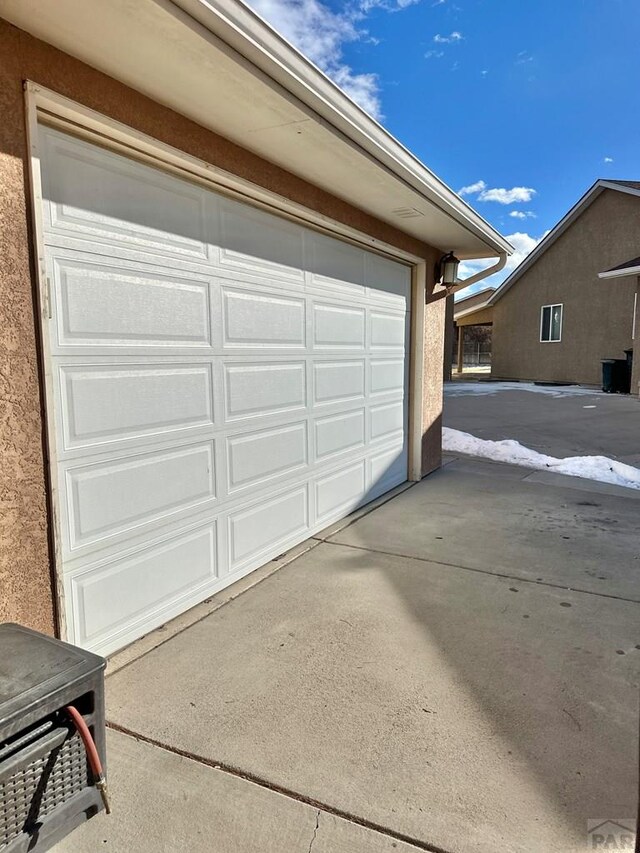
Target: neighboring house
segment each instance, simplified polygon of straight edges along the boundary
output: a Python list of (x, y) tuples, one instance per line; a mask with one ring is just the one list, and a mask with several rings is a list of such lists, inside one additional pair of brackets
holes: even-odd
[[(616, 279), (622, 279), (625, 284), (632, 289), (635, 283), (635, 290), (633, 294), (632, 325), (631, 337), (632, 341), (631, 353), (639, 332), (638, 324), (640, 320), (639, 312), (640, 278), (640, 257), (636, 257), (612, 268), (599, 273), (599, 278), (607, 280)], [(640, 349), (637, 354), (638, 358), (633, 362), (630, 383), (631, 393), (640, 395)]]
[[(493, 311), (492, 377), (503, 379), (547, 381), (600, 385), (602, 375), (602, 359), (624, 359), (626, 350), (633, 348), (638, 284), (637, 274), (626, 272), (610, 281), (601, 279), (599, 274), (638, 255), (640, 244), (640, 182), (628, 181), (598, 180), (580, 200), (494, 293), (488, 302)], [(635, 358), (632, 388), (638, 389), (640, 358)]]
[(461, 373), (464, 367), (487, 366), (491, 364), (491, 350), (493, 315), (493, 309), (489, 302), (496, 289), (489, 287), (455, 301), (453, 313), (453, 343), (450, 357), (453, 362), (455, 371)]
[(221, 589), (362, 504), (405, 480), (419, 478), (440, 464), (445, 289), (435, 285), (434, 267), (449, 250), (461, 258), (497, 257), (502, 265), (511, 246), (337, 87), (242, 3), (225, 0), (0, 0), (0, 217), (3, 225), (0, 258), (1, 512), (0, 619), (17, 621), (108, 654)]

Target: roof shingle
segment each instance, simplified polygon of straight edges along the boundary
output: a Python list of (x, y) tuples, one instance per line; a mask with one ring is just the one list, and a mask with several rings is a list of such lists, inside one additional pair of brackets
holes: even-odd
[(603, 178), (599, 180), (601, 180), (635, 189), (640, 189), (640, 181), (618, 180), (611, 180), (607, 178)]
[(620, 270), (632, 268), (640, 266), (640, 256), (635, 258), (616, 266), (606, 271), (608, 272), (612, 272)]

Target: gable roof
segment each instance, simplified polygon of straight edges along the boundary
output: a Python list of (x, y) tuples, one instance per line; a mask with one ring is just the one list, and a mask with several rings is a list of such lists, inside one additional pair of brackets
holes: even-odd
[(485, 299), (488, 299), (493, 292), (495, 291), (495, 287), (487, 287), (485, 288), (462, 297), (462, 298), (455, 300), (456, 307), (463, 307), (463, 305), (466, 301), (471, 299), (475, 299), (480, 296), (486, 294)]
[(613, 183), (621, 186), (622, 187), (628, 187), (636, 189), (640, 189), (640, 181), (611, 180), (609, 183)]
[[(454, 321), (484, 310), (491, 305), (491, 297), (496, 289), (490, 287), (467, 296), (464, 300), (459, 300), (454, 303)], [(469, 305), (464, 303), (470, 301), (473, 297), (485, 296), (483, 298)]]
[(599, 278), (614, 278), (632, 275), (640, 275), (640, 256), (623, 263), (603, 272), (599, 273)]
[(544, 253), (596, 199), (603, 192), (608, 189), (633, 195), (640, 198), (640, 181), (634, 181), (598, 179), (580, 199), (556, 225), (498, 288), (490, 299), (490, 304), (495, 304)]

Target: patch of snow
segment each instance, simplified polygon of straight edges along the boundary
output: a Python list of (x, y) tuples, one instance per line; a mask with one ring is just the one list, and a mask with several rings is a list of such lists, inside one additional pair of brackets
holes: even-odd
[(518, 382), (482, 382), (463, 381), (445, 383), (444, 390), (445, 395), (450, 396), (479, 395), (491, 395), (506, 391), (523, 391), (546, 395), (558, 398), (568, 396), (589, 396), (600, 395), (604, 393), (596, 389), (583, 387), (578, 385), (564, 386), (536, 385), (532, 383)]
[(560, 459), (537, 452), (522, 445), (513, 439), (497, 441), (481, 439), (470, 434), (443, 426), (443, 450), (465, 454), (540, 470), (546, 470), (554, 472), (634, 489), (640, 489), (640, 469), (602, 456), (569, 457)]

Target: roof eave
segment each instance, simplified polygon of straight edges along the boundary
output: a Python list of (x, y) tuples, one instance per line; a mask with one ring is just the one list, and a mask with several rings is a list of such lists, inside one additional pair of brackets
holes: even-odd
[(488, 300), (475, 306), (469, 308), (465, 311), (457, 312), (454, 311), (454, 321), (455, 321), (479, 312), (491, 306), (490, 300)]
[(170, 0), (223, 40), (325, 119), (336, 129), (392, 171), (395, 175), (418, 191), (478, 237), (497, 253), (513, 254), (514, 248), (509, 242), (378, 122), (350, 98), (322, 71), (275, 30), (244, 2), (229, 3), (224, 0)]
[(612, 279), (633, 276), (640, 276), (640, 266), (639, 266), (618, 270), (610, 270), (598, 273), (598, 277), (601, 279)]

